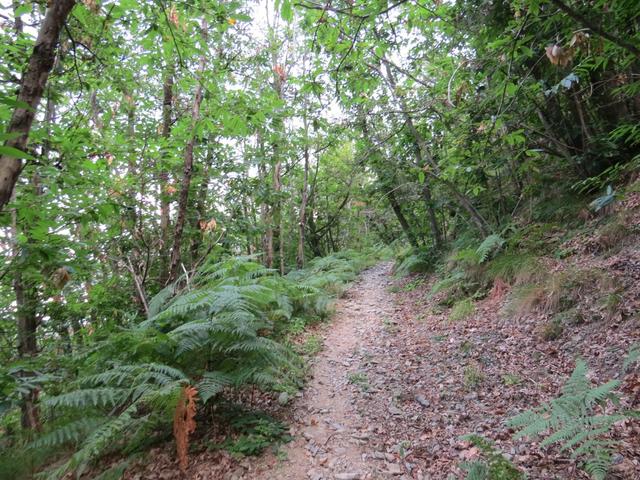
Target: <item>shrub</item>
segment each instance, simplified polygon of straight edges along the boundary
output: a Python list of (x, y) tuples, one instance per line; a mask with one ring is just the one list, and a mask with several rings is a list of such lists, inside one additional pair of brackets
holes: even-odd
[(499, 278), (509, 283), (520, 285), (537, 281), (543, 277), (544, 272), (537, 256), (525, 252), (515, 251), (507, 251), (496, 256), (487, 266), (486, 275), (492, 281)]
[(397, 277), (401, 277), (417, 273), (425, 273), (433, 271), (438, 258), (437, 252), (430, 250), (428, 251), (411, 251), (408, 255), (399, 257), (394, 267), (394, 275)]

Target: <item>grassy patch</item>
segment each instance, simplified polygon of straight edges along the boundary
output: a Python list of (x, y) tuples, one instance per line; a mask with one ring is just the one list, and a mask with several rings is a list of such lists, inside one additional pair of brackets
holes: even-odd
[(464, 384), (467, 389), (475, 389), (485, 380), (485, 376), (481, 370), (476, 366), (471, 365), (464, 368), (463, 379)]
[(349, 374), (348, 378), (348, 382), (358, 387), (363, 391), (368, 391), (370, 387), (369, 380), (367, 374), (363, 372), (355, 372)]
[(554, 340), (558, 338), (563, 334), (564, 328), (560, 320), (554, 318), (554, 319), (546, 323), (541, 329), (540, 334), (542, 339), (548, 341)]
[(449, 320), (454, 321), (459, 321), (465, 319), (471, 315), (472, 315), (475, 310), (474, 302), (469, 298), (459, 301), (454, 304), (449, 315)]
[(509, 373), (502, 375), (501, 379), (503, 384), (507, 386), (513, 386), (518, 385), (522, 383), (522, 378), (515, 374)]
[(323, 346), (322, 338), (318, 335), (314, 335), (308, 336), (303, 344), (302, 343), (301, 349), (303, 353), (309, 356), (315, 355), (321, 351)]
[(418, 277), (413, 280), (405, 284), (402, 288), (403, 292), (409, 292), (424, 284), (425, 280), (425, 279), (421, 277)]

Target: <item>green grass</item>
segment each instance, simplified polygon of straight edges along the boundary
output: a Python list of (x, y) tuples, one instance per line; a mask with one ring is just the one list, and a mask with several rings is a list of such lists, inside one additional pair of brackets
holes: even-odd
[(369, 380), (367, 374), (363, 372), (355, 372), (349, 374), (348, 378), (348, 382), (358, 387), (363, 391), (368, 391), (370, 387)]
[(315, 355), (321, 351), (323, 347), (323, 343), (322, 338), (318, 335), (313, 334), (309, 336), (302, 345), (301, 349), (303, 353), (309, 356)]
[(467, 366), (464, 370), (463, 377), (463, 381), (465, 386), (469, 389), (475, 389), (485, 380), (485, 376), (479, 368), (475, 366)]
[(449, 315), (449, 320), (454, 321), (454, 322), (463, 320), (467, 318), (472, 315), (475, 310), (475, 305), (471, 299), (467, 298), (459, 301), (454, 304)]

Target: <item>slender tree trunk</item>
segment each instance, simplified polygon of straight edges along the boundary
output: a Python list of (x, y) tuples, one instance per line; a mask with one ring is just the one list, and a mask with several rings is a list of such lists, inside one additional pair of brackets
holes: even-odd
[(305, 114), (304, 121), (305, 136), (304, 155), (304, 165), (303, 184), (298, 225), (299, 231), (297, 254), (297, 268), (302, 269), (304, 266), (305, 261), (304, 252), (305, 235), (306, 221), (306, 212), (308, 196), (308, 191), (309, 155), (308, 126), (306, 115)]
[[(261, 222), (265, 229), (262, 239), (263, 259), (264, 265), (268, 268), (272, 268), (274, 259), (273, 239), (274, 237), (273, 223), (271, 201), (267, 200), (262, 203), (260, 207), (260, 212)], [(260, 161), (258, 168), (259, 179), (261, 184), (267, 186), (267, 168), (263, 161)], [(263, 160), (266, 156), (263, 136), (259, 133), (258, 138), (258, 142), (261, 153), (261, 157)]]
[[(387, 81), (391, 87), (392, 93), (400, 105), (404, 117), (410, 133), (414, 141), (414, 148), (418, 165), (424, 168), (427, 164), (427, 160), (430, 156), (425, 156), (425, 151), (426, 143), (414, 124), (413, 119), (409, 113), (406, 103), (403, 97), (398, 94), (397, 83), (388, 63), (384, 61), (387, 77)], [(435, 246), (440, 249), (443, 244), (442, 234), (438, 224), (432, 199), (430, 181), (425, 177), (422, 192), (423, 197)]]
[[(279, 269), (282, 276), (285, 272), (284, 236), (281, 193), (282, 191), (282, 181), (281, 177), (282, 163), (280, 152), (280, 143), (282, 138), (284, 127), (283, 120), (277, 112), (273, 121), (273, 128), (275, 132), (276, 138), (272, 145), (273, 153), (273, 188), (276, 198), (273, 204), (273, 222), (278, 240), (279, 264)], [(273, 88), (279, 100), (283, 98), (283, 88), (286, 77), (281, 67), (278, 63), (276, 50), (274, 50), (273, 57)]]
[[(429, 152), (428, 146), (424, 138), (416, 127), (410, 114), (404, 98), (397, 93), (397, 86), (392, 72), (387, 62), (383, 60), (387, 75), (387, 81), (391, 87), (392, 93), (398, 102), (403, 113), (410, 134), (414, 142), (417, 159), (428, 175), (444, 184), (451, 192), (458, 202), (468, 213), (482, 234), (485, 236), (489, 234), (490, 230), (488, 223), (474, 206), (468, 197), (458, 190), (453, 182), (447, 181), (440, 176), (439, 167)], [(439, 247), (442, 243), (442, 235), (438, 224), (435, 218), (435, 212), (429, 212), (429, 218), (435, 243)], [(427, 204), (427, 210), (433, 210), (432, 202)], [(424, 200), (430, 199), (430, 193)], [(429, 181), (425, 178), (425, 182)]]
[[(191, 135), (185, 147), (184, 158), (183, 176), (178, 206), (178, 212), (174, 232), (174, 240), (171, 255), (168, 282), (175, 280), (178, 275), (181, 258), (181, 254), (182, 238), (186, 219), (186, 215), (193, 168), (193, 154), (196, 137), (196, 127), (200, 117), (200, 108), (203, 96), (203, 77), (206, 63), (206, 59), (204, 55), (201, 55), (198, 73), (198, 81), (194, 95), (191, 120)], [(204, 40), (206, 40), (207, 32), (207, 23), (203, 18), (201, 26), (201, 32)]]
[[(408, 241), (413, 247), (418, 248), (419, 246), (417, 239), (402, 210), (398, 202), (395, 194), (395, 190), (380, 168), (376, 166), (374, 161), (374, 168), (379, 179), (386, 184), (385, 192), (391, 207)], [(366, 143), (372, 146), (372, 154), (376, 156), (381, 161), (383, 161), (383, 155), (381, 151), (371, 139), (366, 119), (364, 112), (360, 112), (360, 121), (363, 135)]]
[[(194, 221), (194, 227), (197, 231), (201, 224), (200, 222), (207, 222), (211, 219), (205, 218), (206, 210), (206, 202), (208, 191), (210, 177), (209, 176), (213, 161), (213, 147), (210, 146), (208, 150), (206, 160), (203, 168), (201, 181), (198, 190), (195, 209), (196, 211), (196, 217)], [(200, 248), (203, 242), (202, 240), (207, 231), (202, 230), (201, 235), (192, 239), (191, 248), (191, 256), (192, 264), (195, 264), (198, 260)], [(209, 145), (211, 145), (213, 141), (209, 140)]]
[[(37, 338), (37, 330), (40, 322), (37, 314), (39, 300), (37, 284), (24, 273), (26, 265), (21, 265), (15, 270), (13, 285), (16, 301), (16, 312), (18, 343), (17, 350), (20, 358), (36, 357), (38, 353)], [(35, 388), (22, 395), (21, 410), (21, 424), (24, 429), (33, 430), (41, 430), (39, 407), (37, 403), (39, 392)], [(49, 136), (52, 124), (55, 120), (55, 103), (49, 90), (44, 115), (47, 134), (42, 146), (42, 158), (46, 162), (49, 157), (51, 147)], [(35, 242), (29, 234), (29, 225), (18, 225), (18, 213), (14, 208), (12, 212), (12, 236), (14, 240), (14, 257), (18, 258), (21, 253), (17, 243), (17, 237), (21, 228), (27, 239), (27, 250)], [(35, 197), (42, 195), (43, 189), (38, 173), (34, 171), (31, 183)], [(24, 376), (31, 376), (29, 372), (25, 372)]]
[[(169, 186), (169, 174), (162, 158), (163, 165), (159, 175), (160, 183), (159, 188), (160, 192), (160, 234), (161, 238), (160, 257), (160, 274), (159, 276), (160, 284), (165, 284), (169, 275), (169, 264), (168, 260), (169, 240), (170, 206), (169, 191), (166, 190)], [(168, 64), (163, 84), (162, 125), (162, 136), (165, 142), (169, 141), (171, 130), (173, 95), (173, 67)], [(162, 157), (167, 154), (163, 151)]]
[(389, 190), (387, 193), (387, 197), (392, 208), (404, 233), (412, 246), (416, 248), (419, 246), (415, 235), (407, 221), (398, 202), (393, 190)]
[(277, 197), (274, 204), (273, 222), (277, 229), (276, 233), (278, 240), (279, 262), (279, 270), (282, 275), (284, 275), (284, 240), (283, 229), (282, 206), (282, 202), (280, 198), (280, 194), (282, 190), (281, 175), (281, 162), (277, 158), (273, 170), (273, 189)]
[[(51, 70), (55, 62), (56, 48), (59, 41), (60, 32), (70, 12), (75, 4), (75, 0), (52, 0), (47, 11), (35, 42), (34, 48), (23, 76), (17, 100), (21, 102), (14, 110), (6, 132), (10, 134), (17, 133), (17, 137), (6, 140), (4, 145), (25, 152), (31, 128), (34, 119)], [(3, 153), (0, 157), (0, 211), (10, 201), (14, 186), (22, 169), (22, 160)]]

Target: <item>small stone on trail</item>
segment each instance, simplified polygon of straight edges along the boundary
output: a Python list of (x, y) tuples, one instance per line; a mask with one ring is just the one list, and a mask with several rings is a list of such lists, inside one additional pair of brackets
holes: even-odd
[(282, 406), (286, 405), (289, 401), (290, 398), (288, 393), (286, 392), (281, 392), (279, 396), (278, 397), (278, 403)]
[(421, 405), (426, 408), (427, 408), (430, 406), (430, 402), (422, 395), (416, 395), (415, 400)]
[(362, 479), (362, 473), (360, 472), (346, 472), (344, 473), (339, 473), (334, 475), (334, 479), (337, 480), (358, 480)]
[(387, 473), (391, 474), (392, 475), (401, 475), (403, 472), (401, 466), (397, 464), (387, 464)]
[(393, 415), (402, 415), (403, 413), (404, 412), (400, 409), (392, 405), (388, 407), (388, 411)]
[(307, 471), (307, 477), (311, 480), (323, 480), (326, 478), (321, 470), (317, 469), (311, 469)]

